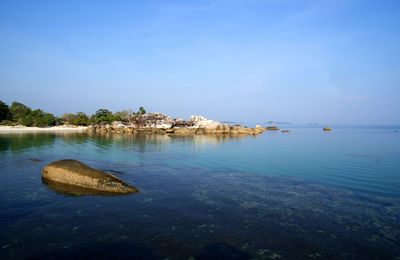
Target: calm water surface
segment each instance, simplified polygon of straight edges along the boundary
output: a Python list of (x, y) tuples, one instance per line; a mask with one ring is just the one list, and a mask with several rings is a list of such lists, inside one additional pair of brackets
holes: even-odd
[[(319, 128), (305, 128), (297, 127), (290, 133), (266, 132), (256, 137), (201, 136), (189, 137), (171, 137), (159, 135), (129, 136), (118, 135), (106, 136), (90, 136), (80, 133), (0, 134), (0, 259), (110, 259), (370, 259), (400, 259), (400, 134), (395, 127), (339, 127), (326, 134)], [(77, 159), (94, 168), (111, 173), (137, 187), (140, 193), (121, 196), (79, 196), (71, 194), (66, 190), (54, 189), (43, 184), (41, 180), (41, 169), (52, 161), (67, 158)]]

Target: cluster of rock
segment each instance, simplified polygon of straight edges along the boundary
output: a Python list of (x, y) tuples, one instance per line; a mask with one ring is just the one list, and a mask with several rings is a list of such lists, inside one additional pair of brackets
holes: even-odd
[(115, 121), (111, 124), (101, 123), (88, 126), (87, 131), (99, 133), (115, 132), (118, 133), (146, 133), (169, 134), (183, 135), (198, 134), (238, 134), (257, 135), (266, 130), (278, 130), (280, 129), (267, 129), (258, 125), (254, 128), (250, 128), (239, 125), (230, 125), (207, 119), (201, 116), (191, 116), (189, 120), (185, 120), (180, 118), (175, 119), (160, 113), (150, 113), (136, 117), (133, 121), (126, 123), (119, 121)]

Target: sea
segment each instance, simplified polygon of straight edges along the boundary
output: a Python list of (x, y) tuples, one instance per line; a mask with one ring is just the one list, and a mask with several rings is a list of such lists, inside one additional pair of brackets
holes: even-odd
[[(332, 126), (332, 131), (324, 132), (320, 126), (306, 126), (284, 125), (292, 132), (267, 131), (257, 136), (204, 135), (186, 136), (151, 135), (95, 134), (63, 132), (43, 133), (0, 133), (0, 259), (227, 259), (400, 259), (400, 126)], [(139, 189), (139, 193), (117, 196), (92, 195), (50, 186), (42, 182), (41, 169), (50, 163), (61, 159), (76, 159), (91, 167), (114, 175)]]

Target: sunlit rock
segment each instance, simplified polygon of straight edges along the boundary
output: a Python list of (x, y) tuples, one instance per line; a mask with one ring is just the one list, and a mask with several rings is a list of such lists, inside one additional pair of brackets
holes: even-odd
[[(185, 120), (181, 118), (175, 118), (175, 119), (160, 113), (147, 113), (149, 114), (137, 115), (130, 120), (125, 122), (119, 121), (115, 121), (110, 125), (103, 122), (96, 125), (92, 125), (87, 128), (87, 132), (93, 132), (102, 134), (107, 133), (143, 134), (191, 135), (196, 134), (200, 135), (207, 134), (235, 134), (256, 135), (260, 134), (267, 129), (258, 125), (254, 128), (250, 128), (237, 125), (231, 126), (227, 124), (222, 124), (217, 121), (210, 120), (202, 116), (191, 116), (189, 120)], [(269, 128), (269, 130), (279, 130), (279, 128), (275, 129)]]
[(114, 175), (102, 172), (92, 168), (78, 161), (70, 159), (60, 160), (51, 163), (42, 169), (42, 180), (61, 184), (74, 186), (95, 191), (118, 194), (126, 194), (138, 192), (136, 188), (114, 176)]

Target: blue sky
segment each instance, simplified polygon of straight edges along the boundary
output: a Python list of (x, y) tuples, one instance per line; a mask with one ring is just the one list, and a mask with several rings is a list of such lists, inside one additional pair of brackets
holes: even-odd
[(15, 101), (59, 115), (65, 112), (79, 112), (94, 113), (99, 107), (116, 111), (128, 108), (135, 110), (142, 105), (150, 112), (162, 112), (171, 116), (187, 118), (193, 114), (203, 115), (214, 120), (262, 123), (271, 120), (305, 123), (400, 124), (400, 1), (325, 0), (245, 0), (199, 1), (34, 1), (2, 0), (0, 4), (0, 99), (9, 104)]

